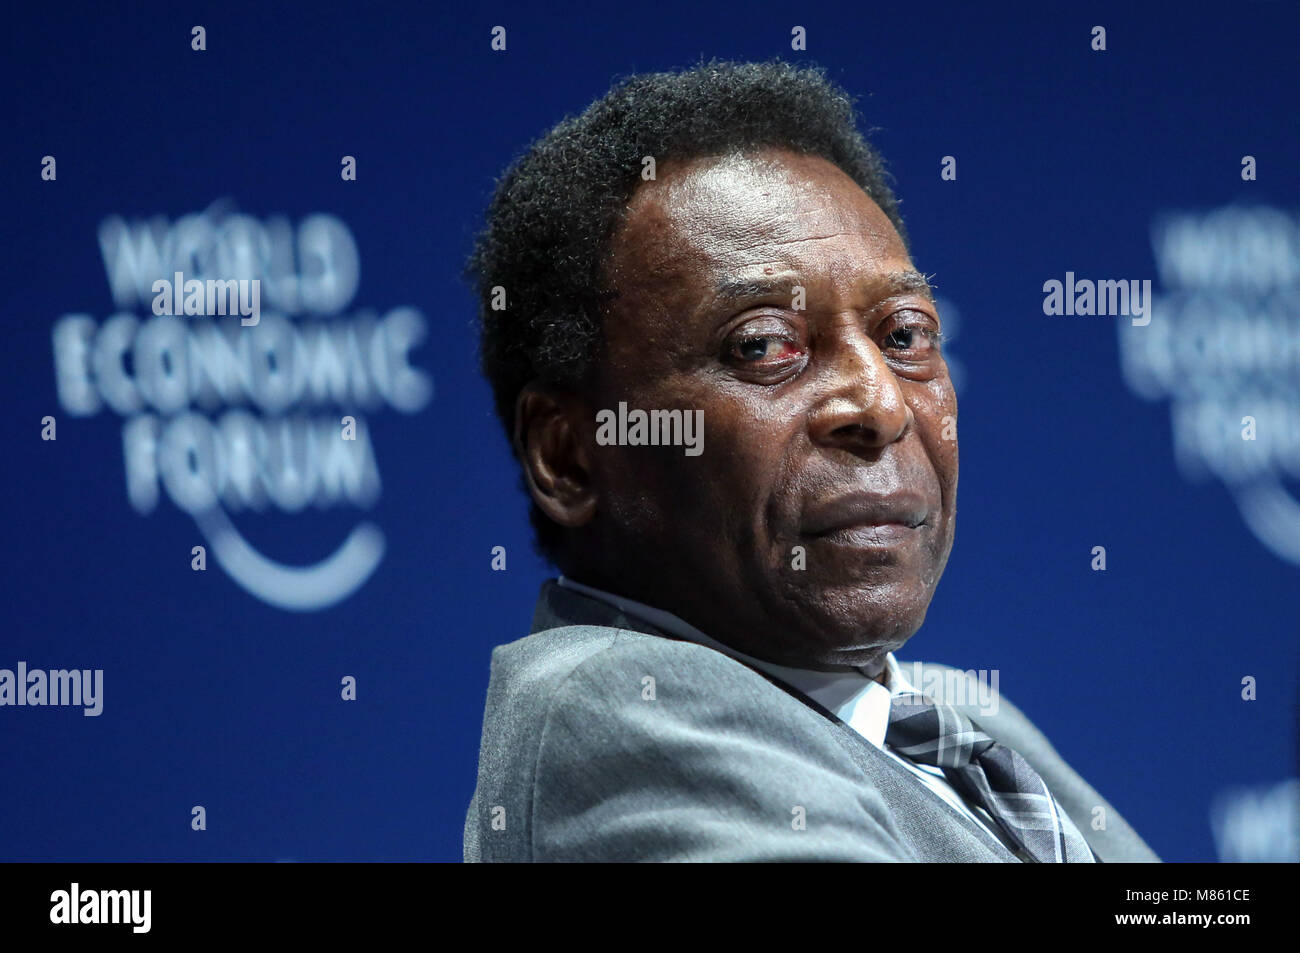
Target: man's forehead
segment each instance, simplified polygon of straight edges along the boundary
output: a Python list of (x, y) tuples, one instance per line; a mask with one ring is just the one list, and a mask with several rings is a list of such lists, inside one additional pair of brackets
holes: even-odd
[(628, 204), (628, 223), (661, 238), (680, 241), (704, 236), (713, 241), (771, 238), (779, 242), (868, 227), (873, 231), (888, 220), (862, 188), (835, 165), (822, 158), (781, 151), (770, 151), (759, 154), (701, 158), (664, 164), (655, 179), (640, 186)]
[(613, 278), (616, 287), (630, 290), (638, 284), (651, 284), (661, 292), (689, 283), (702, 295), (734, 297), (768, 275), (802, 274), (811, 259), (837, 283), (857, 283), (868, 269), (871, 279), (887, 279), (905, 290), (928, 291), (928, 284), (912, 269), (905, 248), (887, 217), (853, 180), (825, 159), (779, 151), (752, 156), (700, 159), (663, 166), (660, 177), (640, 187), (628, 206), (628, 214), (616, 239)]

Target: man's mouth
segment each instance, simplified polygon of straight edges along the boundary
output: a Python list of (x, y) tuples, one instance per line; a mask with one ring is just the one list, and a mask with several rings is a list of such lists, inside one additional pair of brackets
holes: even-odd
[(930, 513), (930, 507), (919, 493), (901, 490), (890, 493), (853, 492), (814, 505), (808, 509), (804, 517), (802, 530), (805, 535), (822, 538), (887, 541), (905, 539), (926, 522)]

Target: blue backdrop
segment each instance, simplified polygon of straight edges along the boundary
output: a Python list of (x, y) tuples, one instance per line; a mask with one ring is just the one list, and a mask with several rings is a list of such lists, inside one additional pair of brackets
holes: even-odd
[[(1149, 9), (1095, 3), (1078, 10), (822, 4), (493, 5), (485, 12), (325, 3), (271, 11), (262, 3), (82, 5), (10, 14), (3, 59), (6, 335), (4, 342), (0, 668), (103, 670), (102, 713), (88, 718), (74, 707), (0, 706), (0, 860), (456, 860), (474, 776), (490, 648), (525, 635), (544, 567), (531, 552), (524, 499), (477, 367), (473, 299), (458, 275), (496, 176), (528, 141), (630, 72), (687, 66), (702, 56), (817, 62), (850, 91), (895, 175), (915, 254), (958, 320), (950, 350), (961, 366), (961, 475), (957, 543), (925, 625), (902, 656), (1000, 672), (1000, 687), (1167, 860), (1281, 859), (1294, 850), (1300, 546), (1296, 477), (1300, 475), (1300, 124), (1295, 123), (1297, 11), (1289, 2)], [(267, 349), (316, 363), (298, 402), (275, 401), (275, 378), (239, 384), (249, 365), (194, 330), (208, 318), (156, 324), (140, 289), (182, 260), (201, 275), (251, 248), (278, 300), (261, 302)], [(1121, 317), (1045, 316), (1043, 283), (1069, 273), (1088, 279), (1151, 279), (1158, 304), (1148, 328)], [(224, 474), (226, 523), (187, 512), (185, 465)], [(359, 422), (355, 456), (328, 461), (316, 432), (350, 413)], [(238, 500), (250, 456), (280, 477), (264, 501)], [(208, 368), (207, 396), (184, 405), (198, 365)], [(304, 472), (325, 474), (311, 503), (300, 494)], [(175, 402), (176, 359), (196, 361)], [(1239, 438), (1246, 415), (1260, 427), (1256, 443)], [(791, 49), (792, 27), (806, 27), (807, 51)], [(506, 51), (491, 49), (493, 26), (506, 27)]]

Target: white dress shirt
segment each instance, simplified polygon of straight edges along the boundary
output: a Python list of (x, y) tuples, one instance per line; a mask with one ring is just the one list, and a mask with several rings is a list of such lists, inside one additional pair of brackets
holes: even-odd
[(968, 803), (952, 786), (938, 767), (918, 764), (895, 753), (885, 742), (892, 699), (896, 695), (918, 691), (903, 674), (892, 653), (887, 653), (885, 671), (888, 687), (857, 670), (828, 672), (787, 667), (751, 657), (711, 638), (671, 613), (560, 576), (557, 584), (604, 602), (676, 636), (702, 644), (769, 674), (808, 695), (834, 714), (870, 743), (900, 764), (916, 777), (923, 787), (991, 834), (1015, 855), (1018, 851), (984, 809)]

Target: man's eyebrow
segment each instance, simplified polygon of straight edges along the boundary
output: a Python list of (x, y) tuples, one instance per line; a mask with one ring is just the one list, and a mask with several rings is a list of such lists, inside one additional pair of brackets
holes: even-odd
[(921, 294), (933, 303), (934, 297), (933, 288), (927, 276), (918, 272), (909, 270), (888, 275), (884, 279), (884, 283), (899, 292), (908, 292)]
[[(719, 281), (715, 289), (715, 303), (726, 303), (777, 295), (792, 296), (798, 281), (790, 277), (774, 278), (740, 279), (724, 278)], [(915, 271), (907, 270), (876, 277), (871, 282), (872, 287), (880, 294), (918, 293), (933, 301), (933, 287), (925, 275)]]
[(725, 278), (719, 281), (715, 290), (715, 300), (720, 303), (726, 303), (760, 297), (780, 295), (792, 296), (794, 288), (798, 283), (794, 278), (780, 278), (740, 279)]

